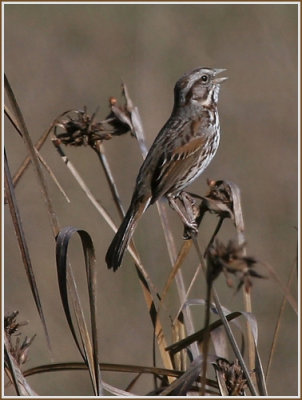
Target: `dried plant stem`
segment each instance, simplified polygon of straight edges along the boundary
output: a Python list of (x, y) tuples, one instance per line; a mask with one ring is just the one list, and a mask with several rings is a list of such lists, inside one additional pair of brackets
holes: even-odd
[[(281, 325), (282, 317), (284, 313), (287, 302), (287, 298), (284, 294), (283, 298), (279, 312), (276, 324), (271, 347), (265, 377), (266, 381), (268, 381), (270, 371), (277, 344), (277, 342), (279, 335)], [(290, 287), (292, 283), (296, 269), (296, 263), (297, 265), (296, 261), (293, 266), (288, 280), (287, 286), (288, 292), (290, 289)]]
[(207, 289), (205, 315), (205, 320), (204, 324), (205, 334), (203, 342), (202, 350), (203, 354), (202, 373), (201, 378), (201, 395), (204, 396), (206, 392), (207, 367), (207, 362), (209, 349), (210, 333), (210, 314), (211, 294), (212, 284), (211, 282), (207, 282)]
[(206, 256), (208, 251), (210, 247), (213, 243), (223, 223), (224, 219), (223, 217), (220, 217), (214, 232), (208, 244), (204, 253), (204, 256)]
[[(99, 369), (99, 365), (94, 363), (93, 354), (93, 348), (89, 335), (84, 315), (83, 310), (79, 296), (77, 287), (76, 283), (71, 266), (67, 267), (67, 280), (68, 288), (73, 306), (75, 310), (75, 314), (77, 319), (77, 325), (79, 330), (81, 334), (82, 343), (85, 350), (85, 354), (84, 358), (87, 363), (88, 368), (94, 391), (95, 395), (99, 396), (103, 394), (102, 382)], [(92, 344), (96, 346), (96, 341)]]
[(104, 146), (100, 143), (102, 142), (97, 142), (94, 148), (94, 149), (97, 154), (100, 161), (105, 174), (106, 179), (112, 195), (113, 199), (115, 203), (121, 219), (125, 216), (125, 212), (123, 208), (117, 188), (110, 168), (105, 152)]
[[(55, 175), (42, 156), (39, 151), (39, 150), (45, 142), (50, 132), (51, 128), (49, 128), (40, 138), (34, 146), (34, 150), (41, 163), (50, 176), (53, 181), (65, 198), (67, 202), (71, 202), (68, 197)], [(31, 162), (31, 158), (29, 154), (24, 160), (14, 176), (12, 180), (14, 188), (16, 186)], [(11, 112), (6, 105), (5, 108), (5, 114), (21, 137), (23, 136), (21, 131), (16, 120)], [(5, 196), (5, 203), (7, 200)]]
[(18, 396), (26, 396), (24, 397), (33, 396), (39, 396), (30, 386), (28, 382), (25, 378), (23, 373), (20, 368), (20, 367), (11, 353), (9, 349), (9, 341), (6, 334), (4, 336), (4, 354), (5, 366), (6, 366), (5, 370), (11, 381), (13, 382)]
[[(212, 294), (215, 305), (219, 316), (222, 321), (232, 348), (242, 368), (246, 378), (248, 386), (250, 391), (253, 396), (258, 396), (254, 383), (252, 379), (249, 371), (245, 363), (238, 345), (233, 334), (228, 321), (222, 309), (220, 301), (217, 293), (214, 287), (212, 289)], [(203, 269), (204, 273), (206, 273), (206, 266), (195, 235), (193, 237), (193, 241)]]
[[(24, 161), (23, 162), (15, 174), (13, 178), (13, 182), (14, 186), (16, 186), (23, 174), (27, 168), (31, 161), (31, 159), (29, 155), (24, 159)], [(22, 133), (18, 125), (16, 120), (6, 105), (4, 106), (5, 114), (19, 134), (22, 136)], [(34, 148), (38, 151), (39, 151), (47, 139), (49, 135), (51, 128), (48, 129), (48, 130), (44, 132), (42, 136), (39, 139), (34, 146)], [(37, 151), (37, 153), (40, 158), (40, 155)]]
[(70, 203), (70, 200), (63, 188), (57, 179), (54, 173), (50, 167), (48, 165), (45, 160), (40, 153), (36, 150), (38, 156), (41, 163), (44, 167), (47, 172), (52, 179), (55, 184), (64, 197), (67, 202)]
[(45, 318), (34, 274), (29, 251), (25, 237), (24, 233), (20, 214), (15, 195), (8, 163), (5, 150), (4, 155), (5, 160), (4, 164), (5, 176), (5, 190), (15, 231), (19, 246), (23, 262), (27, 276), (39, 316), (41, 320), (48, 346), (51, 353), (51, 346)]
[[(65, 198), (67, 202), (71, 202), (55, 175), (42, 156), (39, 151), (42, 146), (45, 142), (49, 135), (52, 128), (52, 125), (39, 139), (34, 146), (34, 149), (38, 158), (58, 188)], [(24, 160), (19, 168), (13, 178), (13, 183), (14, 187), (15, 187), (31, 162), (31, 158), (29, 154)], [(16, 120), (11, 112), (6, 105), (5, 108), (5, 114), (21, 137), (23, 136), (21, 131)]]
[[(250, 370), (254, 370), (255, 366), (255, 346), (254, 342), (251, 328), (248, 322), (246, 322), (247, 337), (248, 349), (248, 354), (249, 366)], [(247, 312), (252, 313), (251, 291), (250, 289), (248, 293), (246, 290), (243, 290), (244, 310)]]
[[(170, 273), (162, 291), (161, 298), (161, 303), (163, 303), (165, 299), (169, 289), (179, 269), (184, 261), (190, 250), (192, 246), (192, 240), (187, 240), (183, 242), (183, 243), (173, 267)], [(182, 309), (182, 306), (174, 319), (174, 322), (178, 317), (178, 316)]]
[[(178, 317), (179, 314), (182, 310), (187, 299), (200, 271), (202, 268), (202, 264), (199, 264), (196, 269), (193, 277), (188, 287), (185, 298), (178, 311), (174, 320)], [(179, 268), (184, 260), (185, 256), (185, 255), (182, 254), (188, 254), (189, 251), (194, 241), (190, 240), (186, 240), (181, 249), (180, 254), (182, 255), (181, 259), (178, 255), (178, 258), (174, 266), (174, 269), (176, 265), (178, 269)], [(205, 257), (210, 246), (214, 241), (216, 236), (218, 233), (222, 225), (224, 218), (220, 218), (218, 223), (212, 236), (208, 244), (204, 253), (204, 257)]]
[[(103, 363), (102, 362), (99, 364), (101, 371), (131, 373), (150, 374), (167, 376), (176, 377), (180, 377), (183, 373), (183, 371), (178, 371), (174, 369), (167, 369), (163, 368), (146, 366), (125, 364)], [(24, 371), (24, 375), (25, 377), (37, 374), (49, 372), (54, 372), (70, 370), (87, 370), (87, 365), (83, 362), (63, 362), (61, 363), (54, 363), (36, 366), (37, 367), (30, 368)]]
[[(206, 307), (205, 316), (205, 320), (204, 324), (205, 334), (204, 339), (202, 345), (202, 349), (203, 357), (202, 364), (201, 387), (201, 396), (205, 396), (206, 391), (206, 387), (207, 363), (209, 346), (210, 334), (210, 328), (209, 330), (210, 322), (210, 313), (211, 295), (212, 283), (207, 281)], [(197, 239), (197, 235), (192, 233), (192, 239), (200, 261), (203, 260), (203, 257), (198, 244)], [(206, 266), (202, 261), (201, 264), (205, 276), (206, 274)]]
[(222, 320), (229, 340), (231, 344), (234, 351), (235, 355), (238, 359), (247, 380), (247, 383), (250, 391), (253, 396), (260, 396), (257, 392), (252, 379), (249, 371), (247, 367), (241, 354), (240, 350), (231, 330), (229, 323), (223, 312), (216, 290), (213, 287), (213, 296), (216, 307), (219, 315)]
[(46, 184), (43, 176), (37, 156), (30, 136), (28, 131), (22, 114), (15, 97), (6, 75), (4, 77), (5, 89), (10, 102), (17, 121), (17, 124), (22, 132), (22, 136), (26, 145), (29, 155), (30, 153), (32, 163), (40, 186), (47, 209), (50, 220), (53, 233), (54, 237), (56, 237), (59, 231), (59, 225), (51, 202)]
[[(168, 220), (164, 206), (162, 202), (158, 201), (157, 204), (158, 210), (163, 228), (164, 233), (169, 255), (172, 268), (175, 264), (177, 259), (177, 255), (176, 248), (171, 229), (170, 229)], [(186, 291), (183, 276), (179, 269), (175, 276), (175, 280), (179, 298), (181, 303), (185, 301)], [(190, 336), (195, 330), (194, 327), (193, 320), (190, 309), (186, 308), (183, 312), (187, 332)], [(197, 344), (193, 343), (191, 347), (191, 350), (193, 354), (193, 358), (196, 358), (199, 354), (199, 350)]]
[(178, 311), (174, 319), (175, 320), (177, 319), (180, 313), (183, 309), (187, 301), (192, 288), (197, 279), (198, 276), (202, 268), (202, 266), (203, 265), (199, 264), (196, 269), (194, 273), (193, 277), (189, 285), (186, 293), (185, 300), (180, 306)]
[(283, 283), (274, 269), (269, 263), (265, 262), (261, 262), (262, 265), (267, 269), (269, 273), (271, 278), (277, 283), (280, 290), (281, 290), (287, 301), (297, 315), (298, 315), (298, 306), (297, 302), (291, 294), (289, 288), (283, 284)]
[[(231, 182), (232, 191), (233, 195), (233, 207), (235, 211), (235, 223), (237, 234), (237, 241), (239, 246), (242, 246), (242, 255), (246, 257), (246, 248), (245, 244), (246, 242), (244, 232), (244, 223), (242, 210), (241, 203), (240, 191), (238, 186)], [(255, 368), (255, 359), (256, 355), (255, 350), (255, 345), (253, 337), (252, 330), (250, 324), (246, 321), (247, 340), (248, 350), (248, 358), (249, 368), (252, 372)], [(249, 291), (243, 290), (243, 296), (244, 310), (249, 313), (252, 313), (251, 287)]]

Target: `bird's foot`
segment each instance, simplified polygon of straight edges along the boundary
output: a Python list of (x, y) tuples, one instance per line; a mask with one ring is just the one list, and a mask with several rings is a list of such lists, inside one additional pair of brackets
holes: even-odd
[[(192, 236), (198, 234), (198, 226), (196, 222), (196, 216), (198, 212), (198, 209), (194, 200), (189, 194), (185, 192), (181, 192), (177, 197), (168, 196), (169, 203), (172, 208), (177, 212), (185, 226), (184, 231), (183, 238), (186, 240), (191, 239)], [(177, 203), (177, 200), (179, 200), (180, 204)]]

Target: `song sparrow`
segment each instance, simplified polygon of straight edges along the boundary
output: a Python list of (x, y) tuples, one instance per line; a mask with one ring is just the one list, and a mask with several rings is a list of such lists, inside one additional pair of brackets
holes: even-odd
[(128, 211), (113, 240), (107, 252), (106, 257), (107, 266), (115, 270), (120, 266), (124, 252), (132, 236), (139, 219), (147, 208), (161, 197), (166, 196), (174, 209), (180, 214), (187, 225), (192, 225), (181, 212), (174, 199), (181, 195), (182, 190), (200, 175), (208, 165), (215, 154), (219, 144), (220, 134), (220, 127), (217, 106), (220, 83), (228, 78), (223, 77), (217, 78), (217, 74), (226, 70), (222, 69), (197, 68), (181, 77), (176, 83), (174, 91), (174, 105), (171, 116), (159, 133), (149, 151), (141, 167), (136, 180), (136, 185)]

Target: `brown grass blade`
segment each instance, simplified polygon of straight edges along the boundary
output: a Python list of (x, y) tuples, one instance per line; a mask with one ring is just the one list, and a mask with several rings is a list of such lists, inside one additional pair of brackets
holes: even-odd
[(47, 163), (43, 156), (39, 153), (38, 153), (36, 149), (37, 155), (41, 163), (58, 189), (61, 193), (67, 202), (70, 203), (70, 200), (63, 188), (61, 184), (59, 182), (57, 178), (52, 170)]
[[(179, 252), (174, 265), (171, 271), (170, 272), (161, 294), (161, 303), (163, 303), (177, 273), (183, 263), (189, 252), (192, 246), (192, 240), (186, 240), (183, 244)], [(187, 300), (187, 294), (186, 292), (185, 301)]]
[(213, 288), (213, 295), (218, 312), (219, 315), (222, 320), (230, 343), (233, 350), (235, 354), (238, 359), (246, 377), (248, 386), (253, 396), (257, 396), (257, 392), (253, 382), (251, 378), (249, 370), (246, 365), (243, 358), (238, 345), (230, 327), (227, 319), (222, 310), (216, 291), (215, 292)]
[[(216, 354), (227, 359), (229, 358), (227, 352), (228, 348), (227, 347), (227, 340), (224, 329), (220, 329), (224, 326), (222, 324), (215, 326), (213, 330), (210, 326), (211, 338)], [(244, 334), (240, 321), (235, 318), (230, 320), (234, 326), (236, 326), (241, 333), (241, 351), (244, 355), (244, 349), (245, 345)], [(199, 305), (206, 306), (206, 300), (202, 299), (188, 299), (182, 307), (194, 306)], [(211, 302), (210, 311), (217, 317), (217, 311), (214, 304)], [(232, 313), (230, 310), (222, 306), (222, 309), (225, 315), (231, 315)], [(213, 323), (214, 325), (217, 321)]]
[[(53, 181), (65, 198), (67, 202), (71, 202), (55, 175), (52, 170), (46, 162), (39, 151), (39, 150), (45, 142), (50, 132), (49, 128), (41, 137), (34, 146), (34, 149), (40, 161), (50, 176)], [(28, 155), (22, 163), (13, 178), (13, 184), (15, 188), (16, 186), (26, 170), (29, 165), (31, 161), (31, 157)], [(23, 136), (21, 131), (14, 117), (8, 107), (4, 106), (5, 108), (5, 114), (11, 122), (21, 137)]]
[[(56, 249), (56, 253), (58, 280), (61, 298), (66, 317), (75, 342), (84, 361), (88, 367), (95, 394), (102, 395), (102, 387), (98, 359), (97, 331), (96, 324), (96, 301), (95, 303), (96, 291), (95, 257), (93, 244), (91, 238), (87, 232), (73, 227), (65, 227), (60, 232), (57, 238)], [(89, 296), (92, 343), (91, 342), (84, 316), (83, 311), (73, 275), (72, 270), (67, 264), (67, 255), (69, 242), (76, 232), (81, 240), (85, 261), (85, 265)], [(76, 318), (79, 333), (83, 349), (77, 337), (76, 331), (73, 323), (69, 306), (68, 297), (71, 298)]]
[(8, 203), (14, 227), (15, 232), (22, 258), (23, 263), (34, 300), (36, 306), (41, 320), (47, 342), (49, 350), (51, 351), (51, 346), (45, 318), (40, 298), (39, 292), (37, 286), (29, 252), (25, 235), (23, 229), (22, 222), (17, 202), (7, 159), (6, 153), (4, 150), (4, 159), (5, 181), (5, 190)]
[[(105, 371), (141, 374), (152, 374), (159, 377), (171, 377), (180, 378), (184, 373), (184, 371), (171, 370), (167, 369), (154, 367), (122, 364), (100, 363), (100, 370)], [(48, 364), (42, 365), (28, 369), (23, 372), (25, 377), (37, 374), (43, 373), (63, 371), (78, 370), (87, 370), (87, 366), (85, 363), (75, 362), (62, 363)], [(207, 384), (213, 388), (217, 388), (216, 382), (208, 378)], [(104, 389), (108, 390), (105, 383)], [(181, 381), (184, 382), (186, 377)]]
[(196, 281), (199, 274), (202, 269), (202, 265), (200, 264), (199, 264), (196, 269), (189, 285), (186, 293), (185, 300), (180, 306), (178, 312), (177, 312), (175, 317), (174, 318), (175, 321), (184, 308), (184, 306), (187, 302), (188, 301), (188, 297), (194, 284)]
[[(161, 322), (158, 316), (158, 311), (149, 287), (148, 283), (145, 279), (145, 276), (141, 272), (140, 267), (139, 269), (136, 263), (136, 268), (139, 279), (143, 292), (147, 306), (148, 311), (154, 328), (154, 334), (156, 338), (162, 360), (164, 366), (168, 369), (172, 369), (173, 367), (171, 359), (169, 353), (166, 352), (165, 348), (167, 347), (167, 343)], [(171, 380), (170, 376), (168, 379)]]
[(4, 76), (5, 90), (6, 92), (12, 107), (12, 110), (15, 116), (18, 125), (20, 129), (29, 154), (30, 154), (32, 162), (40, 187), (47, 209), (50, 220), (53, 233), (55, 238), (59, 230), (59, 225), (49, 196), (48, 191), (45, 180), (43, 176), (37, 156), (22, 114), (6, 75)]
[(255, 344), (255, 371), (258, 388), (260, 396), (268, 396), (268, 393), (266, 384), (266, 380), (265, 378), (261, 360), (257, 344)]
[[(17, 171), (13, 178), (13, 183), (15, 187), (23, 175), (31, 161), (31, 160), (30, 156), (27, 156)], [(4, 107), (5, 114), (12, 124), (21, 137), (22, 137), (22, 133), (19, 127), (18, 126), (17, 122), (13, 115), (9, 109), (5, 104)], [(44, 132), (42, 136), (39, 139), (34, 146), (37, 151), (39, 152), (39, 151), (49, 136), (50, 130), (49, 128), (48, 130)]]
[(253, 342), (255, 351), (255, 371), (256, 379), (260, 396), (268, 396), (268, 395), (266, 384), (266, 380), (264, 374), (261, 360), (260, 355), (258, 349), (258, 326), (257, 321), (255, 317), (252, 313), (246, 312), (241, 312), (241, 313), (245, 318), (249, 326), (252, 337)]
[[(124, 364), (104, 363), (100, 363), (99, 366), (102, 371), (113, 372), (131, 373), (140, 374), (151, 374), (159, 376), (165, 376), (178, 377), (182, 375), (183, 371), (177, 371), (177, 370), (154, 367), (135, 365)], [(82, 362), (64, 362), (62, 363), (54, 363), (42, 365), (31, 368), (24, 371), (24, 377), (28, 376), (41, 373), (62, 371), (73, 370), (87, 370), (87, 365)]]
[(123, 390), (115, 387), (107, 383), (103, 382), (104, 389), (108, 391), (108, 392), (117, 396), (135, 396), (134, 394), (128, 391)]
[[(160, 396), (186, 396), (191, 389), (193, 383), (197, 381), (198, 379), (203, 362), (203, 356), (199, 355), (191, 364), (185, 373), (165, 389), (160, 393)], [(216, 383), (213, 385), (211, 380), (206, 379), (206, 384), (210, 386), (217, 387)], [(208, 362), (210, 363), (215, 361), (217, 357), (208, 357)]]
[[(186, 338), (181, 340), (178, 342), (172, 344), (165, 349), (173, 354), (174, 354), (181, 351), (189, 346), (194, 342), (202, 342), (204, 339), (206, 331), (206, 328), (202, 328), (204, 329), (199, 330), (191, 335), (187, 336)], [(209, 325), (209, 332), (213, 331), (224, 324), (223, 323), (220, 319)], [(231, 321), (236, 318), (237, 318), (242, 314), (239, 312), (233, 312), (225, 316), (228, 321)]]

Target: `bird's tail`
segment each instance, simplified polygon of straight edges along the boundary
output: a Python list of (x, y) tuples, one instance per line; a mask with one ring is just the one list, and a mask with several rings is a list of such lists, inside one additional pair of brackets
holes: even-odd
[(110, 269), (112, 268), (115, 272), (119, 267), (121, 263), (124, 253), (133, 234), (138, 221), (146, 209), (149, 204), (150, 199), (146, 199), (139, 202), (132, 201), (124, 219), (121, 224), (110, 245), (108, 249), (105, 257), (108, 268)]

